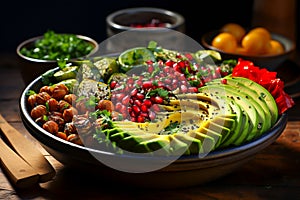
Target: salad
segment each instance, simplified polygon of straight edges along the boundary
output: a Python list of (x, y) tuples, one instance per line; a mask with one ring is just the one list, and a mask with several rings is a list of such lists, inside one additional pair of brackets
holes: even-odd
[(138, 47), (129, 49), (114, 57), (96, 57), (89, 60), (79, 60), (70, 62), (64, 61), (59, 62), (59, 68), (55, 70), (50, 70), (42, 75), (43, 86), (37, 91), (28, 91), (28, 104), (30, 108), (31, 117), (42, 127), (49, 132), (63, 139), (77, 144), (100, 149), (107, 149), (121, 153), (125, 151), (165, 155), (192, 155), (243, 144), (258, 138), (270, 129), (276, 122), (278, 117), (294, 105), (293, 99), (285, 93), (283, 87), (284, 83), (278, 78), (276, 72), (272, 72), (254, 65), (252, 61), (240, 59), (223, 60), (218, 52), (210, 50), (200, 50), (196, 52), (181, 52), (161, 47), (154, 41), (150, 41), (147, 47)]

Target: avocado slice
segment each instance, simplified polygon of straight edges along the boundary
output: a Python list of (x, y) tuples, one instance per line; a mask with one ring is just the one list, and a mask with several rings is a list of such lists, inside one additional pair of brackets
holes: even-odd
[(243, 125), (248, 124), (243, 122), (246, 121), (242, 118), (246, 115), (244, 115), (242, 110), (240, 107), (236, 102), (231, 99), (227, 97), (228, 101), (228, 103), (232, 109), (233, 111), (236, 115), (236, 122), (234, 128), (231, 129), (228, 138), (227, 136), (223, 142), (222, 141), (221, 147), (225, 147), (231, 145), (236, 138), (240, 137), (243, 130), (243, 128), (247, 128)]
[(258, 115), (258, 125), (257, 130), (258, 128), (258, 134), (254, 135), (252, 135), (250, 134), (247, 139), (248, 141), (254, 139), (252, 138), (257, 137), (259, 136), (263, 133), (267, 131), (271, 126), (271, 119), (267, 116), (271, 116), (266, 114), (260, 104), (251, 96), (250, 90), (244, 90), (242, 91), (238, 89), (231, 86), (231, 85), (224, 84), (220, 86), (223, 87), (229, 92), (235, 96), (234, 98), (239, 98), (241, 97), (250, 102), (256, 111)]
[[(240, 77), (234, 77), (228, 76), (224, 78), (221, 79), (226, 79), (226, 85), (229, 85), (234, 87), (237, 88), (238, 92), (242, 92), (245, 94), (246, 92), (247, 97), (249, 96), (256, 102), (260, 105), (264, 112), (266, 116), (268, 116), (265, 120), (265, 124), (270, 124), (270, 127), (267, 126), (266, 125), (265, 131), (269, 129), (272, 125), (273, 126), (277, 120), (277, 118), (276, 114), (272, 114), (272, 107), (274, 107), (273, 109), (277, 114), (277, 106), (275, 100), (269, 105), (268, 104), (265, 98), (261, 98), (265, 95), (261, 95), (265, 92), (265, 88), (264, 88), (260, 85), (259, 84), (255, 86), (255, 90), (253, 86), (249, 87), (251, 85), (253, 85), (252, 81), (248, 79)], [(209, 84), (222, 84), (220, 79), (215, 79)], [(267, 99), (271, 98), (274, 98), (270, 95)], [(244, 83), (248, 83), (248, 86), (244, 84)], [(272, 117), (270, 119), (269, 115), (270, 116)], [(270, 92), (266, 93), (269, 94), (269, 93)]]
[(248, 122), (250, 126), (251, 127), (249, 132), (248, 132), (246, 140), (252, 139), (253, 138), (260, 133), (260, 129), (259, 120), (260, 118), (253, 104), (247, 99), (240, 96), (239, 93), (233, 92), (235, 91), (231, 89), (229, 89), (233, 87), (228, 87), (226, 88), (222, 86), (222, 87), (218, 85), (208, 85), (210, 86), (205, 86), (198, 89), (202, 92), (205, 92), (203, 91), (214, 93), (214, 95), (219, 95), (223, 97), (227, 96), (231, 98), (241, 107), (241, 109), (245, 111), (249, 117), (249, 122)]
[(170, 155), (170, 140), (167, 138), (169, 137), (160, 137), (152, 139), (143, 141), (134, 147), (134, 149), (136, 149), (138, 153), (142, 153), (153, 152), (153, 154), (162, 155)]
[(180, 140), (175, 137), (173, 136), (175, 135), (169, 135), (170, 143), (170, 150), (172, 153), (172, 155), (190, 155), (191, 153), (189, 148), (189, 144), (191, 143), (187, 143)]
[(246, 91), (244, 90), (251, 92), (251, 94), (256, 93), (256, 95), (250, 95), (262, 106), (263, 110), (267, 113), (270, 113), (271, 117), (271, 126), (273, 126), (276, 122), (278, 118), (278, 108), (275, 100), (268, 90), (261, 85), (249, 79), (242, 77), (232, 77), (231, 75), (224, 78), (227, 80), (227, 84), (232, 85), (236, 85), (234, 86), (240, 88), (241, 91)]
[(202, 144), (201, 140), (195, 138), (188, 135), (184, 133), (179, 133), (181, 132), (173, 134), (172, 133), (172, 137), (177, 139), (181, 141), (186, 144), (187, 144), (188, 148), (187, 147), (188, 151), (184, 154), (198, 154), (202, 152), (203, 152), (202, 145)]
[(125, 150), (135, 152), (135, 151), (134, 147), (143, 141), (151, 140), (159, 137), (159, 135), (153, 134), (142, 134), (136, 135), (138, 134), (133, 134), (133, 132), (131, 132), (129, 133), (133, 135), (130, 135), (126, 137), (125, 137), (117, 143), (118, 147), (119, 147)]
[(68, 66), (54, 73), (54, 75), (53, 75), (57, 82), (58, 81), (62, 81), (68, 79), (75, 79), (77, 74), (78, 68), (78, 66)]
[(188, 135), (201, 141), (202, 143), (202, 151), (200, 152), (206, 153), (211, 151), (216, 148), (215, 147), (216, 142), (214, 138), (208, 135), (197, 130), (192, 130), (187, 133), (187, 135)]

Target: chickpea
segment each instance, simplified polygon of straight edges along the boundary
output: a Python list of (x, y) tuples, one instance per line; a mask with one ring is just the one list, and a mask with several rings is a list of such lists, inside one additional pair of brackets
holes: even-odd
[(78, 113), (84, 114), (84, 113), (92, 111), (95, 111), (95, 106), (94, 108), (90, 106), (91, 107), (87, 107), (86, 104), (87, 99), (83, 99), (79, 101), (77, 101), (75, 106), (78, 111)]
[(67, 140), (67, 134), (63, 132), (59, 131), (56, 135), (58, 137), (62, 139)]
[(73, 122), (68, 122), (70, 123), (66, 123), (65, 126), (65, 133), (68, 135), (73, 134), (77, 134), (77, 130)]
[(64, 100), (60, 100), (58, 103), (58, 108), (59, 112), (63, 113), (64, 110), (70, 108), (71, 106), (68, 102)]
[(91, 129), (93, 124), (90, 121), (86, 115), (76, 115), (75, 117), (74, 115), (73, 122), (76, 128), (78, 133), (84, 134), (88, 134), (90, 130)]
[(85, 101), (81, 100), (82, 101), (77, 102), (75, 106), (79, 113), (84, 113), (88, 110), (87, 109), (85, 105)]
[(113, 103), (109, 100), (105, 100), (103, 99), (99, 101), (96, 107), (96, 109), (102, 110), (106, 110), (110, 112), (111, 113), (114, 109)]
[(72, 107), (69, 108), (64, 110), (63, 113), (63, 117), (66, 122), (71, 122), (73, 118), (73, 116), (78, 114), (78, 110), (77, 112), (76, 108)]
[(57, 85), (53, 85), (55, 86), (51, 88), (52, 93), (52, 97), (56, 99), (56, 100), (60, 100), (64, 98), (65, 95), (69, 94), (69, 89), (63, 84), (55, 84)]
[(76, 103), (75, 102), (77, 98), (75, 94), (68, 94), (64, 96), (64, 100), (68, 102), (68, 103), (72, 105)]
[(56, 122), (57, 126), (58, 124), (58, 129), (62, 131), (63, 129), (64, 131), (65, 122), (63, 118), (59, 115), (56, 115), (52, 113), (52, 114), (48, 116), (48, 119), (52, 121)]
[(35, 121), (38, 125), (42, 127), (43, 125), (47, 120), (47, 116), (43, 115), (43, 116), (37, 118)]
[(40, 88), (39, 92), (42, 93), (40, 92), (45, 92), (49, 94), (50, 95), (52, 95), (51, 88), (50, 90), (50, 86), (44, 86)]
[(67, 141), (80, 145), (84, 145), (83, 144), (80, 138), (77, 134), (71, 134), (67, 137)]
[(50, 98), (46, 103), (48, 104), (49, 110), (50, 112), (54, 111), (58, 111), (59, 107), (58, 106), (58, 101), (56, 99), (52, 98)]
[(45, 105), (45, 103), (52, 97), (46, 92), (41, 92), (37, 94), (36, 99), (36, 103), (39, 105)]
[(59, 129), (58, 124), (55, 122), (50, 120), (43, 124), (43, 129), (44, 129), (49, 132), (53, 134), (57, 134)]
[(37, 104), (36, 100), (37, 94), (33, 94), (29, 96), (28, 99), (28, 103), (32, 108), (36, 106)]
[(47, 107), (43, 105), (39, 105), (35, 107), (31, 110), (31, 117), (34, 119), (36, 119), (43, 116), (47, 114), (48, 112), (46, 108)]

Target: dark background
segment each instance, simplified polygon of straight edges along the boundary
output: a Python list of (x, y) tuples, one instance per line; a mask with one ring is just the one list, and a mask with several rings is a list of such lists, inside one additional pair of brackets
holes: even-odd
[(202, 34), (210, 30), (217, 29), (226, 23), (231, 22), (239, 23), (243, 26), (248, 27), (251, 25), (253, 0), (233, 1), (234, 0), (219, 1), (171, 0), (115, 0), (101, 1), (59, 0), (46, 1), (44, 0), (37, 0), (17, 1), (11, 0), (5, 1), (5, 5), (1, 6), (0, 18), (1, 22), (0, 53), (14, 53), (18, 44), (27, 39), (32, 37), (41, 35), (49, 29), (59, 32), (81, 34), (91, 37), (99, 43), (106, 39), (106, 26), (105, 17), (109, 14), (117, 10), (125, 8), (142, 6), (163, 8), (177, 12), (183, 15), (186, 20), (186, 34), (195, 40), (199, 42)]

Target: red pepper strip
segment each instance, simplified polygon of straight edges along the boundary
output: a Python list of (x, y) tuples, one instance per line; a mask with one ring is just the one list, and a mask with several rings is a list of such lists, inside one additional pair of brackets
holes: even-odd
[(294, 105), (295, 103), (291, 97), (284, 91), (284, 82), (278, 78), (277, 79), (277, 74), (278, 73), (269, 71), (267, 70), (268, 69), (256, 67), (253, 62), (239, 58), (238, 61), (237, 65), (233, 68), (232, 76), (234, 77), (235, 76), (244, 77), (254, 81), (258, 83), (267, 89), (272, 95), (277, 103), (279, 114), (283, 113)]

